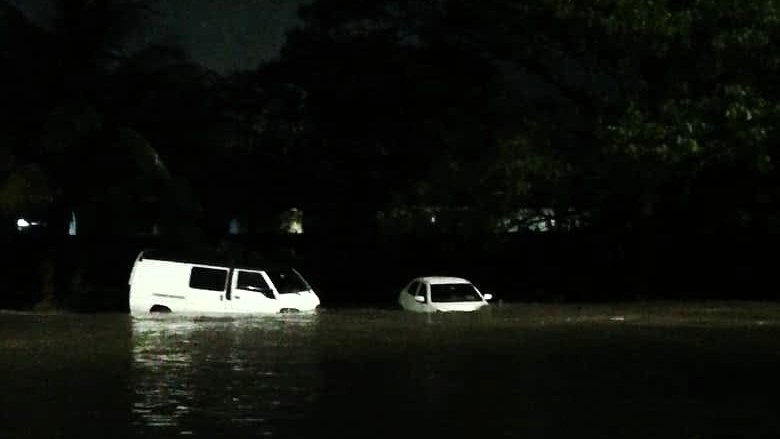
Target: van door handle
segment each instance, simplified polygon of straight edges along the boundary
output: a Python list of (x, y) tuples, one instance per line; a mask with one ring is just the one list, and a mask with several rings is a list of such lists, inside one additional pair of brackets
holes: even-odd
[(240, 296), (236, 295), (233, 297), (236, 299), (240, 299)]
[(224, 298), (223, 295), (220, 295), (220, 301), (223, 301)]

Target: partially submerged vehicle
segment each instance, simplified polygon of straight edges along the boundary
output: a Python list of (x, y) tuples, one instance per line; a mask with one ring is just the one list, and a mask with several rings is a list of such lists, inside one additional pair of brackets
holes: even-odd
[(414, 279), (400, 292), (398, 301), (402, 308), (406, 310), (420, 312), (428, 312), (475, 311), (487, 305), (492, 296), (491, 294), (483, 294), (468, 280), (456, 277), (429, 276)]
[(205, 314), (220, 313), (243, 314), (262, 313), (299, 312), (314, 311), (320, 304), (319, 298), (301, 274), (291, 267), (249, 267), (160, 255), (150, 252), (141, 252), (136, 259), (129, 280), (130, 291), (129, 304), (131, 314), (135, 316), (158, 312), (193, 313)]

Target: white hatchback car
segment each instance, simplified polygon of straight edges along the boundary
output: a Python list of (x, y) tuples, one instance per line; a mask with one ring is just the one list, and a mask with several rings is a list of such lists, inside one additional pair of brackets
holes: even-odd
[(475, 311), (487, 305), (492, 296), (491, 294), (482, 294), (472, 283), (465, 279), (454, 277), (437, 277), (422, 277), (414, 279), (400, 292), (398, 301), (403, 309), (411, 311), (422, 312)]

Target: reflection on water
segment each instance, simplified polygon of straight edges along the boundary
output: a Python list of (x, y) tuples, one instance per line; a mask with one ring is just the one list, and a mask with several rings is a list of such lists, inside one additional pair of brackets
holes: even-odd
[(133, 368), (135, 401), (133, 405), (135, 429), (191, 435), (199, 431), (228, 431), (241, 436), (267, 436), (291, 426), (307, 417), (307, 407), (312, 401), (311, 394), (317, 387), (317, 363), (312, 344), (317, 314), (239, 318), (200, 318), (168, 316), (133, 320)]
[(397, 438), (448, 437), (602, 437), (615, 438), (774, 437), (777, 427), (774, 400), (780, 389), (776, 375), (780, 365), (780, 310), (753, 309), (701, 310), (683, 316), (660, 307), (650, 319), (644, 310), (552, 307), (509, 306), (479, 314), (421, 315), (385, 310), (326, 310), (316, 314), (267, 316), (252, 318), (200, 318), (169, 315), (139, 320), (123, 315), (70, 315), (0, 314), (0, 438), (151, 437)]

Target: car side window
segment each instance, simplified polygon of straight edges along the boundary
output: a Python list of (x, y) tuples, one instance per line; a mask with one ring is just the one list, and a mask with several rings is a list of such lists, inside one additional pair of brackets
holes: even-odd
[(245, 290), (258, 292), (270, 298), (273, 298), (272, 290), (261, 273), (257, 272), (239, 270), (235, 288)]

